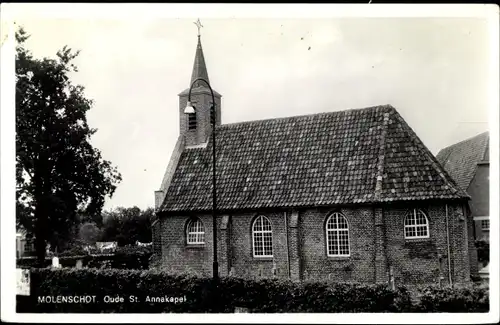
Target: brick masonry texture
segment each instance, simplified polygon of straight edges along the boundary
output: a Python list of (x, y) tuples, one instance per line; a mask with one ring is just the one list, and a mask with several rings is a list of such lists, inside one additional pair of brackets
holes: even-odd
[[(212, 100), (212, 98), (207, 88), (203, 88), (193, 89), (191, 96), (191, 101), (196, 110), (197, 126), (195, 130), (188, 130), (188, 116), (184, 112), (188, 98), (188, 94), (186, 93), (179, 96), (179, 119), (180, 123), (179, 128), (181, 135), (185, 136), (187, 146), (198, 145), (206, 142), (211, 133), (210, 109)], [(221, 99), (220, 95), (215, 95), (216, 106), (217, 124), (220, 124), (221, 120)]]
[(212, 258), (213, 254), (212, 229), (211, 216), (207, 215), (198, 216), (205, 226), (205, 245), (198, 245), (188, 246), (186, 239), (186, 228), (189, 218), (187, 217), (174, 217), (166, 219), (160, 219), (162, 232), (162, 242), (161, 246), (162, 250), (161, 254), (162, 268), (172, 273), (180, 273), (202, 275), (207, 276), (211, 276), (212, 272)]
[(341, 282), (349, 281), (366, 282), (374, 282), (374, 259), (375, 255), (374, 234), (374, 220), (372, 208), (356, 208), (354, 209), (342, 209), (338, 210), (346, 217), (349, 223), (349, 232), (351, 257), (328, 257), (326, 249), (325, 226), (326, 219), (331, 211), (337, 211), (326, 209), (313, 209), (304, 211), (301, 215), (300, 225), (301, 233), (301, 253), (303, 269), (302, 276), (305, 279), (335, 279)]
[[(444, 282), (448, 282), (448, 259), (446, 221), (446, 207), (442, 204), (429, 204), (425, 205), (415, 205), (427, 214), (430, 225), (429, 229), (430, 239), (417, 239), (413, 240), (404, 238), (404, 215), (408, 213), (408, 207), (403, 208), (396, 206), (386, 212), (385, 218), (387, 242), (387, 249), (388, 263), (394, 267), (395, 282), (402, 282), (410, 284), (427, 283), (437, 283), (442, 276)], [(450, 252), (452, 268), (452, 281), (459, 282), (465, 282), (469, 280), (470, 269), (468, 252), (467, 221), (463, 217), (461, 206), (452, 203), (448, 208), (448, 222), (450, 230)]]
[[(295, 228), (292, 210), (267, 210), (231, 213), (227, 226), (222, 225), (223, 216), (218, 217), (218, 253), (221, 276), (229, 275), (246, 278), (290, 278), (294, 280), (331, 280), (339, 282), (387, 282), (389, 269), (393, 269), (396, 283), (415, 284), (429, 283), (448, 282), (448, 271), (445, 206), (442, 202), (424, 202), (412, 205), (390, 204), (379, 206), (368, 205), (333, 208), (314, 208), (297, 210), (299, 217)], [(185, 229), (190, 216), (184, 215), (171, 216), (160, 219), (162, 232), (161, 241), (161, 267), (173, 273), (184, 273), (211, 276), (213, 251), (212, 238), (212, 216), (207, 214), (197, 215), (205, 226), (205, 244), (193, 248), (186, 244)], [(459, 283), (468, 282), (471, 273), (469, 255), (471, 219), (464, 219), (463, 203), (449, 202), (448, 209), (452, 282)], [(326, 250), (325, 221), (332, 211), (338, 211), (348, 218), (351, 256), (347, 257), (327, 257)], [(272, 222), (273, 238), (273, 258), (253, 258), (251, 228), (254, 218), (264, 214)], [(414, 206), (421, 209), (428, 215), (430, 227), (430, 239), (408, 240), (404, 239), (404, 219)]]

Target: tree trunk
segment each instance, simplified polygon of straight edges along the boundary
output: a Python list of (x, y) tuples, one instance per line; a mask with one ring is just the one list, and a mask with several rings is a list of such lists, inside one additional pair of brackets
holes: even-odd
[(35, 239), (36, 263), (39, 268), (45, 267), (46, 246), (48, 234), (48, 199), (51, 193), (51, 189), (50, 176), (47, 161), (43, 152), (34, 172), (35, 192)]
[(47, 217), (44, 206), (44, 199), (42, 193), (37, 199), (35, 210), (35, 241), (36, 263), (37, 267), (41, 268), (45, 266), (46, 240), (46, 231)]

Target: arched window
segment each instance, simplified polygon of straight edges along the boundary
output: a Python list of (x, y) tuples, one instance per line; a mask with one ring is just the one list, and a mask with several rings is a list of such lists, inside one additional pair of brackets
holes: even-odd
[(190, 220), (187, 226), (187, 244), (204, 244), (205, 242), (205, 231), (203, 223), (198, 219), (193, 219), (191, 220)]
[(197, 123), (196, 112), (192, 113), (189, 113), (188, 116), (188, 130), (195, 130), (197, 126)]
[(262, 216), (258, 216), (254, 221), (252, 227), (253, 249), (253, 253), (254, 257), (273, 257), (272, 232), (272, 228), (271, 223), (268, 218)]
[(330, 215), (327, 220), (325, 226), (326, 230), (327, 250), (327, 256), (350, 256), (349, 230), (348, 223), (346, 218), (342, 214), (335, 212)]
[(210, 108), (210, 121), (211, 125), (212, 125), (216, 124), (216, 118), (215, 114), (216, 114), (214, 103), (213, 105), (213, 102)]
[(405, 238), (409, 239), (420, 238), (429, 238), (429, 226), (428, 219), (424, 212), (418, 209), (413, 209), (413, 211), (408, 214), (405, 219), (404, 224), (404, 228)]

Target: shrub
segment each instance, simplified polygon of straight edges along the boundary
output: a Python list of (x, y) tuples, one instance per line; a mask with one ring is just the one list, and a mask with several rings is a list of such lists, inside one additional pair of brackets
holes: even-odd
[(428, 287), (421, 290), (420, 302), (417, 305), (415, 309), (419, 312), (489, 312), (489, 289), (484, 287), (474, 286), (473, 287), (455, 288), (446, 288)]
[(77, 256), (88, 255), (88, 254), (84, 249), (82, 246), (74, 246), (64, 251), (57, 255), (60, 257), (66, 257)]
[[(28, 268), (32, 268), (37, 266), (37, 261), (35, 257), (24, 257), (20, 258), (17, 258), (16, 261), (16, 267), (19, 268), (24, 268), (24, 269)], [(52, 263), (50, 259), (45, 259), (44, 263), (44, 267), (47, 267), (51, 265), (51, 263)]]
[(478, 262), (482, 264), (483, 265), (488, 265), (489, 263), (489, 255), (490, 251), (489, 246), (489, 242), (482, 240), (478, 240), (474, 242), (477, 249)]
[[(109, 255), (97, 254), (93, 251), (87, 252), (80, 246), (75, 246), (70, 249), (58, 254), (60, 264), (64, 267), (74, 267), (78, 259), (82, 259), (83, 263), (83, 266), (94, 268), (107, 268), (130, 269), (149, 269), (149, 261), (152, 254), (152, 248), (149, 246), (132, 246), (118, 247), (114, 253)], [(36, 267), (36, 259), (29, 257), (17, 258), (17, 267), (26, 268)], [(52, 256), (47, 256), (45, 262), (44, 266), (50, 266)]]
[[(229, 277), (221, 278), (219, 283), (214, 283), (211, 278), (181, 275), (171, 275), (159, 270), (81, 269), (32, 269), (31, 280), (31, 296), (27, 297), (18, 296), (18, 312), (46, 313), (125, 313), (194, 313), (216, 312), (233, 313), (236, 306), (248, 308), (251, 312), (266, 313), (291, 313), (302, 312), (325, 313), (384, 312), (407, 312), (411, 311), (424, 312), (480, 312), (487, 311), (489, 307), (488, 290), (478, 288), (444, 289), (429, 287), (422, 290), (420, 302), (414, 303), (410, 298), (409, 292), (404, 286), (392, 291), (384, 285), (334, 284), (323, 282), (296, 282), (274, 279), (249, 280)], [(38, 301), (38, 297), (51, 296), (83, 296), (85, 295), (95, 296), (95, 303), (43, 303)], [(180, 303), (164, 303), (146, 302), (146, 296), (163, 297), (185, 297), (187, 301)], [(119, 296), (124, 298), (124, 303), (104, 303), (104, 296), (114, 297)], [(130, 302), (130, 296), (137, 297), (138, 302)]]

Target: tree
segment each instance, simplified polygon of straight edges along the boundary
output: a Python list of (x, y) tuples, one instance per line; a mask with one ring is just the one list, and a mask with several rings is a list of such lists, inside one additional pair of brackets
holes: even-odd
[(153, 215), (153, 209), (149, 208), (143, 211), (137, 207), (128, 208), (120, 207), (113, 211), (105, 212), (103, 216), (102, 241), (117, 241), (119, 246), (132, 245), (137, 241), (144, 242), (152, 242), (151, 226), (151, 222)]
[(99, 238), (100, 234), (100, 230), (95, 223), (88, 222), (81, 225), (79, 231), (79, 239), (85, 243), (87, 245), (94, 245)]
[(37, 260), (40, 266), (45, 257), (46, 243), (56, 248), (65, 240), (71, 238), (78, 227), (79, 213), (89, 216), (100, 215), (106, 195), (112, 196), (121, 178), (120, 174), (110, 162), (102, 158), (100, 151), (91, 145), (90, 138), (98, 130), (90, 128), (87, 123), (86, 114), (94, 103), (84, 96), (84, 87), (72, 83), (68, 74), (79, 71), (72, 62), (79, 54), (66, 47), (59, 51), (56, 59), (36, 59), (25, 47), (25, 42), (29, 37), (21, 27), (16, 34), (18, 44), (16, 54), (16, 187), (17, 221), (19, 225), (34, 235)]
[(480, 263), (481, 267), (484, 267), (489, 264), (490, 256), (490, 247), (489, 242), (488, 242), (484, 240), (477, 240), (476, 239), (475, 244), (477, 251), (478, 262)]

